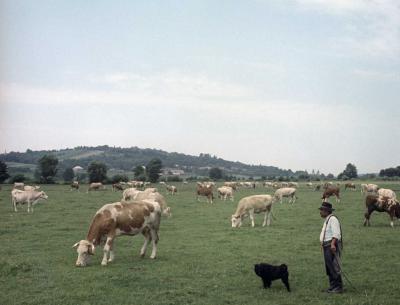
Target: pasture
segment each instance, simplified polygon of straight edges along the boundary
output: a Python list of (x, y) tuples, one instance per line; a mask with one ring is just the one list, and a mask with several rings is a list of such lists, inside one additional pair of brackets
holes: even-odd
[[(394, 229), (390, 228), (387, 213), (373, 213), (370, 227), (363, 227), (364, 200), (357, 183), (358, 191), (342, 191), (342, 202), (338, 204), (331, 200), (342, 223), (344, 242), (343, 267), (357, 291), (344, 280), (345, 293), (341, 295), (332, 295), (320, 292), (329, 286), (319, 245), (319, 235), (322, 225), (319, 211), (321, 192), (315, 192), (302, 185), (297, 193), (298, 199), (294, 205), (276, 203), (273, 210), (275, 216), (270, 227), (261, 227), (262, 215), (256, 215), (256, 227), (251, 229), (248, 217), (240, 229), (232, 229), (230, 219), (240, 198), (253, 194), (272, 193), (271, 188), (241, 189), (235, 193), (235, 202), (216, 200), (213, 205), (194, 200), (195, 184), (174, 184), (179, 188), (176, 196), (167, 195), (164, 188), (157, 184), (172, 210), (172, 218), (162, 218), (157, 260), (149, 260), (150, 250), (144, 259), (139, 258), (139, 250), (143, 243), (143, 236), (117, 238), (115, 244), (115, 261), (106, 267), (101, 267), (102, 249), (98, 247), (89, 267), (79, 268), (74, 266), (77, 255), (72, 245), (85, 237), (93, 215), (103, 204), (118, 201), (122, 192), (112, 192), (109, 185), (106, 191), (86, 193), (87, 186), (81, 186), (81, 192), (69, 191), (69, 186), (43, 184), (42, 188), (50, 198), (36, 205), (33, 214), (28, 214), (24, 205), (17, 213), (13, 212), (10, 201), (11, 186), (3, 186), (0, 195), (0, 304), (152, 304), (353, 304), (398, 304), (399, 290), (399, 241), (400, 223), (396, 220)], [(280, 281), (273, 282), (271, 290), (264, 290), (260, 279), (254, 274), (253, 265), (260, 262), (267, 262), (275, 264), (286, 263), (289, 269), (292, 292), (288, 293)], [(382, 186), (399, 189), (399, 185), (378, 183)]]

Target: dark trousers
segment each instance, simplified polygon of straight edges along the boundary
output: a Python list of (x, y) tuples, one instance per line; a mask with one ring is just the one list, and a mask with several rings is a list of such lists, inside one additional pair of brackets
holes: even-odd
[(341, 254), (341, 245), (339, 241), (336, 246), (336, 254), (334, 254), (331, 250), (330, 246), (330, 242), (325, 242), (323, 246), (324, 257), (326, 270), (326, 274), (327, 274), (329, 278), (330, 288), (333, 289), (339, 288), (343, 288), (342, 278), (341, 275), (340, 264), (339, 262)]

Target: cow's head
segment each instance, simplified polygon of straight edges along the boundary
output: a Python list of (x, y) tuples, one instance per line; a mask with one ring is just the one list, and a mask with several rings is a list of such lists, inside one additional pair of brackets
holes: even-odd
[(237, 228), (241, 226), (242, 222), (241, 216), (238, 216), (234, 214), (231, 219), (232, 225), (233, 228)]
[(43, 191), (41, 191), (40, 194), (40, 198), (42, 199), (46, 199), (47, 201), (48, 197), (47, 194)]
[(73, 245), (74, 246), (72, 247), (77, 249), (78, 257), (75, 265), (78, 267), (83, 267), (87, 266), (90, 260), (90, 256), (95, 254), (94, 253), (95, 248), (94, 244), (86, 240), (82, 240)]

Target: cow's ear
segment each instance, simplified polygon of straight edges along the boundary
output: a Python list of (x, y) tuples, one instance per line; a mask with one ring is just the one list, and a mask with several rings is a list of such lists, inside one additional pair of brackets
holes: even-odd
[(79, 242), (75, 243), (72, 247), (73, 248), (77, 248), (79, 246)]
[(88, 254), (90, 255), (94, 255), (94, 250), (95, 248), (93, 244), (89, 244), (91, 245), (88, 245)]

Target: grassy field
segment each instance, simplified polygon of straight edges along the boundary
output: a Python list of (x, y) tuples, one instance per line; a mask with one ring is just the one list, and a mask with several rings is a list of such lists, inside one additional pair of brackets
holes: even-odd
[[(12, 211), (10, 200), (10, 186), (3, 186), (0, 192), (0, 304), (186, 304), (371, 304), (399, 304), (399, 238), (400, 224), (396, 221), (394, 229), (390, 228), (388, 216), (382, 213), (372, 214), (371, 227), (363, 227), (364, 200), (359, 190), (343, 192), (341, 204), (334, 204), (344, 231), (344, 248), (343, 261), (344, 269), (357, 290), (345, 283), (345, 293), (341, 295), (328, 295), (320, 291), (328, 286), (318, 239), (322, 224), (319, 211), (321, 193), (300, 187), (296, 204), (275, 204), (274, 211), (276, 218), (270, 227), (261, 228), (262, 217), (257, 215), (255, 229), (251, 228), (247, 219), (241, 229), (231, 229), (230, 217), (235, 210), (238, 200), (244, 196), (272, 192), (261, 188), (253, 190), (240, 189), (235, 195), (235, 203), (216, 200), (214, 205), (196, 201), (194, 195), (195, 184), (184, 185), (177, 184), (179, 192), (177, 196), (166, 196), (173, 213), (172, 218), (162, 218), (157, 260), (152, 260), (139, 258), (139, 251), (143, 241), (142, 236), (117, 238), (115, 245), (116, 260), (106, 267), (101, 267), (102, 249), (98, 248), (90, 266), (86, 268), (75, 268), (76, 252), (71, 248), (74, 243), (85, 238), (91, 219), (98, 208), (106, 203), (118, 201), (121, 195), (110, 190), (90, 193), (83, 192), (70, 192), (68, 186), (41, 186), (49, 196), (49, 200), (38, 203), (33, 214), (27, 214), (25, 205), (17, 214)], [(262, 289), (261, 280), (254, 274), (253, 265), (260, 262), (267, 262), (275, 264), (286, 263), (289, 267), (292, 292), (288, 293), (281, 282), (274, 282), (270, 290)], [(381, 184), (399, 190), (399, 185)]]

